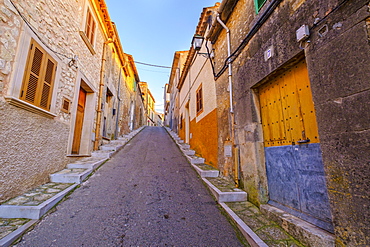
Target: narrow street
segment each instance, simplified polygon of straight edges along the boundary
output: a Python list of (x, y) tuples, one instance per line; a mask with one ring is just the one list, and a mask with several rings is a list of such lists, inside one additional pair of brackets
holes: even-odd
[(51, 213), (44, 217), (36, 227), (24, 236), (17, 246), (113, 246), (243, 246), (233, 228), (219, 209), (216, 203), (195, 172), (165, 130), (159, 127), (147, 127), (100, 168)]

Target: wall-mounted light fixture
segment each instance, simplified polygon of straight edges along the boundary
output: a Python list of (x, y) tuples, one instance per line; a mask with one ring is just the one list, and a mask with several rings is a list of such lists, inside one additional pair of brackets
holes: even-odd
[(196, 34), (193, 36), (192, 43), (191, 41), (192, 47), (195, 49), (193, 50), (199, 51), (201, 49), (204, 39), (204, 37), (200, 35)]
[(207, 58), (212, 58), (214, 57), (213, 50), (210, 54), (206, 53), (201, 53), (199, 52), (202, 47), (204, 41), (204, 37), (200, 35), (196, 34), (193, 37), (192, 42), (191, 44), (194, 50), (198, 52), (196, 53), (199, 55), (201, 55)]

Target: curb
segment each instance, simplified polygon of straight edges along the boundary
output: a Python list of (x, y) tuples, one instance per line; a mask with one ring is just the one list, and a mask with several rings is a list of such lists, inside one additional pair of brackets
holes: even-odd
[(31, 220), (16, 230), (5, 236), (4, 238), (0, 239), (0, 247), (7, 247), (9, 246), (23, 234), (28, 229), (35, 224), (39, 222), (39, 220)]

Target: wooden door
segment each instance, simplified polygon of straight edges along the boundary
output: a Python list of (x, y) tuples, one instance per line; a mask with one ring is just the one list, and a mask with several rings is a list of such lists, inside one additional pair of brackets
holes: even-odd
[(74, 136), (72, 148), (72, 154), (78, 154), (80, 149), (81, 138), (83, 125), (85, 107), (86, 99), (86, 92), (84, 89), (80, 88), (78, 102), (77, 110), (76, 115), (76, 119), (74, 132)]

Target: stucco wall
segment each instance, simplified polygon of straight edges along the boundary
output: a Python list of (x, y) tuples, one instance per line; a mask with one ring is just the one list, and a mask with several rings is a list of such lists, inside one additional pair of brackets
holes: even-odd
[(217, 129), (217, 110), (215, 109), (208, 114), (199, 121), (197, 121), (194, 118), (190, 123), (190, 132), (192, 133), (192, 137), (190, 141), (191, 148), (196, 151), (196, 153), (201, 155), (206, 160), (206, 164), (208, 164), (218, 169), (218, 161), (217, 152), (218, 148), (217, 135), (218, 134)]
[(49, 175), (64, 168), (68, 161), (72, 161), (66, 157), (69, 126), (61, 122), (52, 120), (10, 105), (8, 103), (0, 101), (0, 131), (1, 135), (0, 142), (0, 202), (1, 202), (26, 191), (49, 180)]
[[(205, 158), (206, 163), (218, 168), (218, 163), (217, 154), (218, 150), (217, 139), (217, 127), (216, 94), (215, 83), (213, 79), (212, 68), (208, 60), (204, 57), (199, 55), (195, 55), (194, 60), (185, 77), (184, 82), (179, 93), (179, 103), (180, 105), (179, 116), (183, 118), (182, 125), (182, 129), (179, 129), (179, 136), (190, 144), (191, 148), (195, 150), (197, 154)], [(202, 110), (197, 113), (197, 92), (200, 87), (202, 87)], [(189, 134), (189, 141), (186, 137), (186, 124), (188, 124)], [(204, 45), (203, 48), (198, 52), (205, 53), (206, 51)]]

